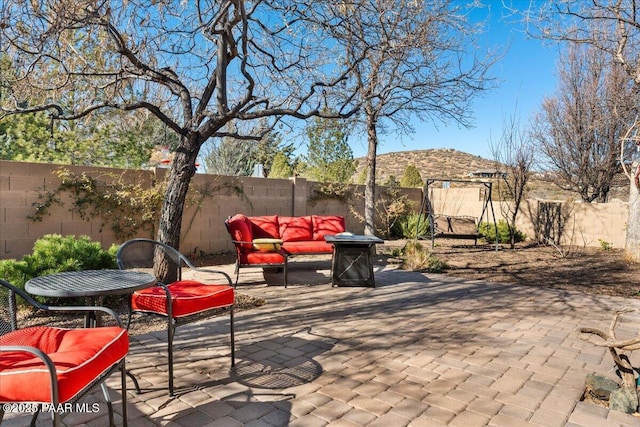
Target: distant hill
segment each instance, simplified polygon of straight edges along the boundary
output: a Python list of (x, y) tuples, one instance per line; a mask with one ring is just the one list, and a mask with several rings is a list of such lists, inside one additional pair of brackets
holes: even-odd
[[(423, 179), (432, 178), (463, 179), (468, 178), (468, 173), (480, 170), (495, 170), (495, 162), (478, 156), (452, 149), (434, 149), (418, 150), (388, 153), (377, 156), (376, 168), (377, 174), (376, 179), (378, 183), (385, 183), (391, 175), (399, 180), (403, 176), (406, 166), (413, 165), (418, 169)], [(358, 168), (355, 175), (360, 176), (365, 164), (365, 158), (358, 158)]]
[[(452, 149), (444, 148), (406, 151), (382, 154), (377, 156), (377, 173), (376, 179), (377, 183), (382, 184), (386, 182), (390, 176), (394, 176), (398, 181), (403, 176), (406, 166), (413, 165), (418, 169), (424, 181), (428, 178), (441, 179), (469, 179), (469, 173), (485, 170), (496, 170), (496, 165), (495, 161)], [(572, 198), (579, 201), (579, 195), (561, 190), (550, 180), (546, 180), (536, 176), (530, 183), (531, 197), (548, 200), (566, 200)], [(628, 179), (622, 174), (616, 179), (610, 195), (610, 200), (617, 200), (627, 201), (629, 192), (628, 187)], [(365, 165), (365, 158), (357, 158), (358, 167), (354, 176), (354, 182), (358, 182)]]

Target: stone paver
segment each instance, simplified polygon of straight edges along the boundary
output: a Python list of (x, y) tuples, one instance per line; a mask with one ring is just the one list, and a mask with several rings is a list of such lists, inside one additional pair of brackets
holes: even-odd
[[(128, 392), (129, 426), (408, 426), (597, 426), (640, 426), (640, 419), (580, 401), (586, 375), (591, 371), (617, 379), (611, 369), (613, 364), (605, 350), (580, 340), (574, 333), (578, 326), (593, 326), (607, 331), (614, 310), (624, 306), (640, 310), (640, 301), (521, 286), (454, 279), (449, 277), (376, 267), (376, 288), (346, 287), (333, 289), (328, 282), (328, 261), (311, 264), (293, 261), (289, 274), (290, 287), (266, 286), (258, 269), (255, 274), (244, 273), (237, 292), (264, 298), (268, 302), (263, 307), (236, 313), (236, 369), (230, 369), (228, 355), (227, 318), (214, 318), (176, 332), (176, 397), (167, 396), (166, 357), (162, 333), (133, 336), (128, 366), (140, 381), (143, 393)], [(98, 414), (70, 414), (63, 419), (69, 425), (106, 426), (106, 410), (103, 403)], [(640, 315), (632, 313), (620, 321), (626, 337), (638, 334)], [(118, 380), (115, 376), (107, 381), (114, 399), (117, 425), (121, 425)], [(30, 417), (23, 414), (7, 414), (2, 426), (28, 426)], [(85, 401), (103, 402), (101, 392), (94, 392)], [(49, 425), (47, 414), (40, 415), (38, 425)], [(222, 266), (230, 273), (234, 266)]]

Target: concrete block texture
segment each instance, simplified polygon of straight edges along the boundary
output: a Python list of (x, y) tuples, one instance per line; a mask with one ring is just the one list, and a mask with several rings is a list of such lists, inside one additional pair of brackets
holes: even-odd
[[(250, 216), (265, 215), (299, 216), (316, 214), (320, 215), (335, 214), (345, 216), (348, 231), (361, 234), (365, 227), (358, 218), (364, 213), (363, 186), (353, 185), (353, 198), (346, 202), (338, 199), (316, 198), (316, 191), (321, 184), (308, 181), (304, 178), (278, 179), (247, 177), (231, 177), (197, 174), (192, 181), (190, 200), (197, 200), (196, 205), (187, 203), (183, 217), (181, 250), (188, 252), (196, 249), (210, 253), (233, 250), (224, 226), (224, 219), (237, 213), (243, 213)], [(46, 234), (86, 234), (93, 238), (105, 234), (99, 240), (108, 246), (125, 239), (117, 239), (102, 217), (83, 219), (70, 210), (74, 196), (62, 193), (63, 206), (53, 204), (42, 222), (34, 222), (27, 217), (35, 212), (34, 204), (42, 202), (41, 195), (56, 189), (60, 182), (57, 172), (63, 167), (76, 174), (87, 174), (104, 183), (114, 180), (132, 183), (145, 189), (163, 177), (167, 170), (128, 170), (4, 161), (0, 161), (0, 247), (12, 248), (11, 257), (22, 257), (30, 252), (21, 253), (21, 248), (31, 248), (36, 240)], [(583, 246), (600, 246), (603, 240), (618, 249), (624, 247), (628, 203), (589, 204), (581, 203), (561, 203), (556, 207), (568, 213), (561, 243)], [(478, 221), (493, 221), (489, 211), (482, 217), (484, 202), (480, 188), (450, 188), (446, 189), (430, 189), (430, 196), (434, 214), (475, 217)], [(527, 200), (517, 225), (530, 239), (539, 238), (539, 230), (548, 228), (540, 224), (541, 210), (550, 208), (536, 200)], [(423, 202), (423, 191), (414, 187), (399, 190), (416, 206), (416, 213)], [(30, 230), (26, 233), (10, 233), (5, 231), (27, 224)], [(501, 219), (500, 201), (494, 201), (493, 208), (497, 220)], [(136, 237), (153, 237), (142, 231)], [(380, 186), (380, 195), (385, 188)]]

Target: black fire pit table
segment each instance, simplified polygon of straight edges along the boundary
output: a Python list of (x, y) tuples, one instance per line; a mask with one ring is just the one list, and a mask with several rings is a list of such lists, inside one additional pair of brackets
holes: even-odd
[(375, 250), (375, 245), (384, 243), (384, 241), (376, 236), (362, 235), (357, 235), (346, 233), (342, 233), (335, 235), (328, 235), (324, 237), (328, 243), (332, 244), (334, 248), (332, 260), (331, 277), (332, 286), (362, 286), (375, 287), (375, 281), (373, 271), (373, 254)]

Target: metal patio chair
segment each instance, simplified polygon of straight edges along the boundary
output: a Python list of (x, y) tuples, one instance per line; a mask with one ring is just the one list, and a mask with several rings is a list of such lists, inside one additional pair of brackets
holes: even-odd
[[(127, 426), (125, 360), (129, 347), (128, 332), (115, 312), (108, 308), (96, 306), (56, 307), (38, 303), (24, 291), (0, 279), (0, 403), (0, 423), (4, 415), (4, 409), (13, 406), (33, 413), (31, 425), (35, 425), (39, 413), (44, 410), (51, 413), (53, 426), (59, 426), (61, 422), (60, 404), (75, 403), (96, 385), (101, 385), (108, 406), (110, 426), (114, 426), (113, 406), (104, 380), (116, 370), (121, 370), (121, 384), (123, 425)], [(62, 328), (47, 326), (32, 326), (21, 328), (22, 316), (18, 314), (18, 308), (23, 306), (58, 314), (64, 312), (90, 314), (98, 312), (108, 315), (114, 319), (114, 326), (105, 326), (94, 328)]]
[[(155, 240), (139, 238), (127, 241), (120, 246), (116, 255), (117, 264), (120, 269), (131, 269), (152, 272), (158, 280), (159, 285), (134, 292), (130, 302), (132, 312), (141, 312), (159, 315), (167, 318), (167, 346), (168, 356), (169, 394), (174, 395), (173, 354), (173, 343), (176, 327), (202, 319), (203, 315), (228, 309), (230, 318), (231, 367), (235, 366), (234, 315), (235, 292), (230, 277), (222, 271), (194, 267), (187, 258), (177, 250), (170, 246)], [(197, 272), (212, 273), (221, 276), (221, 283), (209, 284), (194, 280), (184, 280), (182, 274), (184, 267)]]

